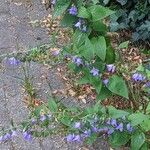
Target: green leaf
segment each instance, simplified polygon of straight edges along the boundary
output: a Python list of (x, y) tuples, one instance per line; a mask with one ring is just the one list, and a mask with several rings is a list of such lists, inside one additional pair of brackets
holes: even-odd
[(120, 49), (126, 48), (127, 50), (129, 43), (129, 41), (124, 41), (126, 42), (122, 42), (119, 46)]
[(102, 61), (105, 61), (106, 53), (106, 42), (104, 37), (102, 36), (97, 37), (99, 38), (94, 38), (93, 37), (92, 42), (95, 48), (95, 51), (96, 55), (100, 57)]
[(81, 84), (85, 84), (90, 83), (90, 80), (88, 76), (85, 76), (83, 77), (76, 83)]
[(45, 107), (46, 106), (42, 105), (38, 107), (34, 110), (34, 115), (37, 117), (41, 116), (40, 115), (41, 110), (45, 108)]
[(88, 60), (91, 61), (94, 57), (94, 47), (90, 40), (88, 39), (90, 38), (86, 38), (85, 43), (85, 47), (83, 52), (83, 56)]
[(116, 109), (115, 107), (111, 106), (108, 107), (109, 116), (112, 118), (117, 118), (115, 119), (120, 118), (121, 118), (121, 117), (129, 115), (129, 113), (125, 111)]
[(104, 99), (108, 98), (112, 96), (112, 92), (107, 89), (106, 87), (102, 86), (100, 93), (98, 94), (96, 99), (99, 100), (106, 100)]
[(149, 102), (147, 107), (146, 110), (146, 114), (149, 114), (150, 112), (150, 102)]
[(140, 149), (141, 150), (148, 150), (148, 144), (145, 142)]
[(97, 138), (97, 134), (92, 134), (91, 136), (86, 139), (85, 143), (89, 145), (93, 144), (96, 140)]
[(109, 137), (109, 141), (111, 145), (113, 148), (117, 148), (121, 146), (126, 144), (130, 139), (129, 135), (125, 132), (119, 133), (121, 132), (115, 132)]
[(77, 48), (81, 47), (81, 46), (85, 41), (86, 37), (87, 39), (87, 34), (79, 31), (80, 30), (76, 30), (73, 36), (73, 43), (75, 44)]
[(132, 126), (136, 126), (140, 124), (144, 121), (145, 121), (149, 119), (148, 116), (142, 113), (133, 113), (135, 114), (131, 114), (128, 118), (131, 122)]
[(95, 31), (104, 32), (104, 34), (107, 30), (107, 26), (101, 21), (96, 21), (98, 22), (93, 22), (92, 25), (93, 30)]
[(97, 21), (101, 20), (105, 18), (114, 13), (115, 12), (105, 7), (98, 5), (94, 5), (88, 8), (92, 15), (92, 19), (94, 22)]
[(71, 118), (65, 114), (66, 115), (62, 117), (61, 120), (61, 121), (64, 125), (69, 126), (71, 125)]
[(109, 46), (107, 46), (106, 56), (106, 60), (105, 60), (107, 64), (111, 64), (115, 62), (115, 51), (110, 44)]
[(70, 0), (57, 0), (56, 3), (55, 7), (54, 8), (54, 15), (53, 13), (54, 18), (55, 18), (62, 15), (66, 10), (69, 6), (71, 2)]
[(58, 108), (57, 104), (51, 97), (48, 101), (48, 106), (51, 112), (57, 112)]
[(90, 79), (90, 82), (95, 89), (97, 94), (99, 94), (101, 90), (102, 86), (102, 80), (101, 82), (100, 78), (97, 78), (92, 76)]
[(123, 97), (124, 97), (128, 99), (128, 89), (126, 85), (124, 80), (120, 77), (116, 75), (113, 75), (109, 80), (108, 89), (112, 92)]
[(83, 7), (79, 8), (78, 13), (78, 17), (89, 19), (91, 16), (89, 12), (86, 8), (82, 6)]
[(100, 103), (97, 103), (93, 106), (89, 107), (84, 110), (84, 112), (86, 115), (90, 115), (100, 112), (98, 111), (102, 109), (99, 108), (101, 108), (99, 104)]
[(99, 0), (93, 0), (91, 1), (95, 4), (99, 3)]
[(145, 120), (140, 124), (141, 128), (147, 132), (148, 131), (150, 131), (150, 118), (148, 121), (147, 119)]
[(131, 137), (131, 150), (140, 150), (140, 149), (144, 143), (145, 141), (145, 134), (142, 132), (137, 131), (137, 132), (134, 133)]
[(75, 16), (69, 15), (71, 14), (66, 13), (63, 17), (62, 22), (61, 20), (61, 25), (64, 27), (72, 27), (73, 23), (77, 21), (75, 20), (77, 20)]

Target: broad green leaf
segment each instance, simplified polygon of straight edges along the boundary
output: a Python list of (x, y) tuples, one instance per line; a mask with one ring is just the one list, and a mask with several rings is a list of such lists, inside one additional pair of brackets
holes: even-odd
[(148, 131), (150, 131), (150, 119), (148, 120), (143, 121), (140, 125), (144, 131), (145, 129), (146, 133)]
[(83, 77), (76, 83), (81, 84), (85, 84), (90, 83), (90, 80), (88, 76), (85, 76)]
[(98, 113), (101, 107), (100, 107), (99, 103), (97, 103), (93, 106), (89, 107), (84, 110), (84, 113), (88, 115), (92, 115), (93, 114)]
[(97, 38), (92, 39), (94, 40), (92, 41), (95, 48), (95, 51), (96, 55), (100, 57), (102, 61), (105, 61), (106, 53), (106, 42), (104, 37), (102, 36), (101, 36)]
[(45, 105), (42, 105), (38, 107), (34, 110), (34, 115), (37, 117), (39, 117), (42, 109), (45, 109)]
[(64, 27), (72, 27), (72, 26), (75, 22), (76, 21), (76, 17), (71, 15), (67, 13), (63, 16), (62, 22), (61, 20), (61, 25)]
[(106, 56), (106, 60), (105, 60), (107, 64), (111, 64), (115, 62), (115, 56), (116, 58), (115, 53), (115, 51), (110, 44), (109, 46), (107, 46)]
[(127, 49), (129, 44), (129, 41), (124, 41), (126, 42), (122, 42), (119, 46), (120, 49), (125, 48)]
[(125, 132), (119, 133), (121, 132), (115, 132), (109, 137), (109, 141), (111, 145), (113, 148), (117, 148), (121, 146), (126, 144), (130, 139), (129, 134), (128, 134)]
[(89, 145), (93, 144), (96, 140), (97, 138), (97, 134), (93, 133), (91, 136), (86, 139), (85, 143)]
[(64, 116), (60, 119), (63, 124), (67, 126), (70, 126), (71, 124), (71, 118), (68, 116), (66, 115)]
[(98, 95), (100, 93), (102, 86), (102, 81), (99, 79), (101, 78), (91, 77), (90, 82), (95, 89)]
[(76, 30), (73, 36), (73, 42), (76, 46), (78, 48), (84, 43), (86, 38), (87, 38), (87, 34), (79, 31), (80, 30)]
[(140, 150), (148, 150), (149, 148), (148, 149), (148, 144), (146, 142), (141, 146)]
[(120, 77), (116, 75), (112, 75), (114, 76), (110, 77), (108, 87), (109, 90), (114, 93), (123, 97), (127, 98), (128, 100), (128, 89), (124, 80)]
[(56, 3), (55, 7), (54, 8), (54, 15), (53, 13), (54, 18), (62, 15), (66, 10), (69, 6), (71, 2), (70, 0), (57, 0)]
[(145, 134), (142, 132), (136, 131), (131, 137), (131, 150), (140, 150), (140, 149), (144, 143), (145, 141)]
[(104, 99), (108, 98), (112, 96), (112, 92), (108, 90), (109, 89), (103, 86), (102, 87), (100, 93), (98, 94), (96, 99), (99, 101), (100, 100), (106, 100)]
[(108, 8), (98, 5), (94, 5), (88, 8), (92, 15), (92, 19), (94, 22), (97, 21), (101, 20), (105, 18), (114, 13), (114, 11), (113, 11)]
[(57, 103), (52, 99), (50, 98), (48, 101), (48, 106), (51, 112), (57, 112), (58, 106), (57, 108)]
[(78, 17), (85, 18), (89, 19), (91, 16), (89, 12), (86, 8), (82, 6), (83, 7), (79, 8), (78, 13)]
[(91, 61), (94, 57), (94, 47), (90, 40), (88, 39), (90, 38), (86, 38), (85, 43), (85, 48), (83, 54), (83, 55), (86, 59)]
[(120, 118), (121, 118), (121, 117), (129, 115), (129, 113), (125, 111), (116, 109), (115, 107), (111, 106), (108, 107), (109, 116), (112, 118), (117, 118), (115, 119)]
[(128, 118), (130, 121), (133, 127), (134, 126), (141, 124), (144, 120), (145, 121), (149, 119), (148, 116), (142, 113), (133, 113), (135, 114), (131, 114)]
[(96, 31), (103, 32), (104, 34), (107, 30), (107, 26), (101, 21), (96, 21), (98, 22), (93, 22), (92, 25), (93, 30)]

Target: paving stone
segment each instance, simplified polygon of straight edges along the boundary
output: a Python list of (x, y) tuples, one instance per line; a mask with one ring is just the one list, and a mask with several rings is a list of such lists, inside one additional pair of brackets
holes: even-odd
[[(45, 9), (43, 5), (41, 5), (41, 0), (1, 0), (0, 5), (0, 55), (25, 50), (29, 50), (29, 49), (40, 45), (49, 43), (49, 38), (46, 34), (45, 30), (39, 26), (35, 26), (31, 22), (37, 21), (41, 19), (49, 13)], [(0, 127), (4, 126), (8, 128), (12, 118), (17, 124), (27, 118), (29, 111), (25, 106), (23, 101), (25, 94), (22, 89), (21, 82), (17, 77), (23, 78), (23, 73), (21, 67), (12, 67), (6, 64), (5, 69), (3, 66), (5, 61), (2, 61), (2, 66), (0, 69)], [(12, 140), (5, 143), (0, 143), (0, 150), (77, 150), (81, 149), (84, 145), (75, 143), (68, 144), (62, 136), (58, 135), (45, 138), (37, 139), (39, 138), (34, 139), (30, 142), (26, 142), (23, 138), (21, 133), (19, 133), (18, 138), (13, 138)], [(60, 90), (65, 88), (63, 82), (59, 76), (56, 72), (56, 69), (50, 70), (44, 65), (32, 62), (30, 66), (30, 73), (33, 77), (33, 82), (34, 86), (37, 90), (38, 95), (39, 99), (46, 101), (48, 96), (52, 92), (51, 90)], [(82, 105), (73, 98), (69, 98), (67, 99), (63, 99), (62, 102), (67, 106)], [(89, 150), (97, 150), (101, 149), (106, 150), (107, 146), (102, 147), (101, 143), (98, 147), (94, 146), (89, 147)], [(50, 89), (49, 83), (52, 87)]]
[(0, 144), (0, 150), (14, 150), (14, 149), (10, 143), (4, 143)]
[(9, 8), (9, 4), (8, 3), (4, 1), (2, 3), (2, 0), (1, 0), (0, 7), (0, 15), (5, 14), (9, 14), (10, 9)]
[(19, 3), (10, 3), (9, 9), (10, 7), (10, 13), (12, 16), (17, 18), (21, 21), (26, 20), (24, 19), (28, 19), (28, 12), (25, 6), (23, 5), (25, 4)]

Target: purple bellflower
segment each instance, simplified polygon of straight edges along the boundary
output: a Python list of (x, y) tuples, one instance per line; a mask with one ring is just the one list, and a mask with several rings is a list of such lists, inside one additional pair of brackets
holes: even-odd
[(133, 128), (129, 122), (126, 126), (128, 131), (131, 132), (133, 131)]
[(23, 136), (26, 141), (31, 141), (32, 140), (32, 136), (30, 132), (29, 131), (25, 131), (24, 133), (23, 131)]
[(106, 67), (108, 72), (114, 73), (116, 69), (116, 66), (113, 64), (110, 64), (106, 65)]
[(81, 123), (80, 122), (76, 122), (74, 125), (74, 128), (79, 129), (81, 128)]
[(67, 142), (80, 142), (81, 140), (81, 139), (80, 135), (70, 134), (68, 136), (67, 134), (66, 140), (67, 138)]
[(78, 12), (77, 8), (74, 6), (72, 6), (69, 10), (69, 14), (72, 14), (70, 15), (76, 16)]
[(146, 79), (146, 77), (140, 73), (135, 73), (132, 75), (132, 79), (137, 82), (140, 81), (142, 81)]
[(103, 82), (104, 85), (107, 86), (109, 82), (109, 79), (104, 79)]
[(115, 127), (117, 126), (117, 122), (116, 119), (111, 119), (111, 120), (110, 124)]
[(51, 3), (51, 4), (55, 5), (56, 4), (56, 0), (52, 0)]
[(121, 133), (123, 130), (123, 123), (120, 123), (116, 128), (117, 131), (118, 129)]
[(44, 122), (47, 118), (46, 115), (41, 115), (40, 117), (40, 121)]
[(99, 74), (99, 70), (93, 67), (93, 69), (89, 72), (94, 76), (98, 76)]
[(12, 57), (10, 58), (9, 58), (6, 60), (8, 65), (17, 66), (21, 63), (20, 60), (15, 59), (17, 58)]
[(83, 62), (81, 58), (74, 56), (72, 59), (73, 62), (78, 66), (83, 65)]
[(107, 134), (110, 135), (115, 131), (113, 130), (115, 129), (111, 128), (109, 130), (108, 128)]

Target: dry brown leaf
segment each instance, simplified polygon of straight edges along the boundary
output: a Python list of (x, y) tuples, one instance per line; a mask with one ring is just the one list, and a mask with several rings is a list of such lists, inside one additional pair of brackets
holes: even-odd
[(71, 88), (69, 91), (68, 89), (68, 94), (71, 96), (75, 96), (76, 95), (76, 91), (75, 93)]

